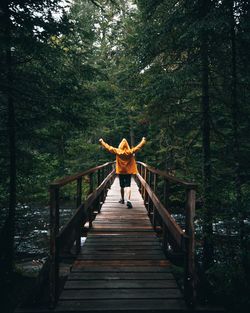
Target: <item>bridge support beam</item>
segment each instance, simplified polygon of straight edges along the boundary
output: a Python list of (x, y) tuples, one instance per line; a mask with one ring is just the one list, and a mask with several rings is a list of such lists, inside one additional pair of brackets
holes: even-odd
[(186, 222), (185, 233), (187, 236), (186, 240), (185, 267), (185, 276), (184, 289), (186, 301), (191, 307), (195, 306), (196, 298), (196, 291), (195, 262), (195, 232), (194, 227), (195, 205), (195, 199), (196, 193), (194, 189), (186, 188)]

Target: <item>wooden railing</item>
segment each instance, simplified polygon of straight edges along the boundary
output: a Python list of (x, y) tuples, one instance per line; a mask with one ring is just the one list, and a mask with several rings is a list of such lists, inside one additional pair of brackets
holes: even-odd
[[(142, 162), (137, 162), (139, 174), (136, 176), (141, 193), (150, 218), (155, 229), (160, 230), (162, 235), (162, 243), (164, 251), (168, 254), (169, 247), (172, 247), (182, 254), (184, 261), (184, 294), (186, 302), (191, 306), (195, 305), (196, 295), (195, 254), (195, 239), (194, 226), (195, 204), (196, 185), (176, 178), (163, 171), (153, 168)], [(182, 228), (176, 221), (170, 212), (169, 201), (171, 184), (180, 187), (185, 196), (183, 213), (185, 216), (185, 220), (184, 231)], [(156, 194), (159, 189), (158, 185), (159, 181), (161, 177), (161, 195)]]
[[(58, 297), (59, 279), (59, 272), (60, 254), (70, 249), (75, 242), (75, 251), (78, 255), (81, 245), (81, 233), (83, 228), (86, 223), (89, 223), (89, 228), (91, 227), (94, 216), (94, 211), (100, 212), (101, 206), (105, 199), (107, 192), (107, 190), (111, 185), (115, 175), (114, 162), (110, 162), (87, 170), (87, 171), (63, 178), (53, 182), (50, 185), (50, 266), (50, 302), (52, 307), (54, 306)], [(76, 183), (76, 209), (70, 220), (60, 229), (60, 207), (59, 203), (60, 195), (60, 191), (62, 187), (74, 182)], [(82, 200), (83, 192), (83, 178), (87, 179), (89, 186), (88, 195), (84, 201)], [(94, 189), (94, 175), (98, 175), (95, 179), (97, 187)]]

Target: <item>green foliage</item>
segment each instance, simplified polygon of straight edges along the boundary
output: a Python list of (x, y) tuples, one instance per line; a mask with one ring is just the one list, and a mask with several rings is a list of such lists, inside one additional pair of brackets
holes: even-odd
[[(181, 178), (197, 181), (197, 219), (204, 217), (203, 163), (202, 120), (201, 100), (202, 95), (201, 58), (201, 42), (204, 31), (208, 36), (209, 77), (211, 169), (211, 205), (214, 222), (220, 219), (226, 224), (235, 219), (234, 231), (238, 233), (243, 229), (240, 221), (249, 219), (250, 178), (249, 163), (249, 84), (249, 4), (247, 0), (235, 2), (227, 1), (209, 1), (208, 15), (201, 15), (203, 1), (144, 0), (132, 1), (74, 1), (69, 8), (62, 8), (59, 1), (27, 1), (10, 1), (13, 85), (12, 90), (16, 114), (18, 194), (18, 203), (48, 202), (47, 189), (49, 182), (57, 178), (81, 171), (115, 158), (99, 148), (98, 139), (102, 137), (116, 147), (124, 136), (135, 145), (143, 136), (147, 136), (147, 144), (139, 155), (139, 159)], [(1, 27), (0, 77), (0, 168), (0, 202), (2, 208), (7, 208), (9, 152), (7, 143), (8, 99), (6, 52), (7, 42), (3, 35), (4, 25), (2, 18)], [(235, 286), (247, 284), (241, 267), (235, 265), (241, 262), (241, 253), (227, 257), (230, 261), (230, 268), (225, 266), (222, 255), (216, 252), (217, 263), (207, 273), (210, 282), (219, 288), (214, 290), (229, 299)], [(235, 153), (232, 106), (232, 21), (234, 21), (236, 40), (236, 50), (238, 121), (239, 158), (242, 202), (241, 210), (237, 210), (237, 193), (235, 185)], [(176, 207), (183, 204), (181, 193), (177, 189), (169, 201)], [(250, 231), (244, 223), (243, 233), (248, 244)], [(242, 243), (238, 236), (234, 247), (237, 251), (242, 249)], [(163, 182), (159, 181), (159, 197), (163, 188)], [(244, 291), (239, 303), (244, 303), (245, 295)], [(71, 186), (64, 194), (74, 192)], [(238, 298), (230, 298), (236, 302)]]
[[(224, 303), (226, 307), (228, 312), (233, 312), (238, 311), (243, 313), (248, 311), (250, 305), (249, 298), (249, 293), (250, 291), (249, 286), (249, 282), (242, 267), (238, 264), (227, 262), (225, 263), (220, 263), (216, 264), (208, 271), (207, 275), (212, 288), (214, 289), (216, 296), (220, 301)], [(234, 294), (237, 290), (237, 295)]]

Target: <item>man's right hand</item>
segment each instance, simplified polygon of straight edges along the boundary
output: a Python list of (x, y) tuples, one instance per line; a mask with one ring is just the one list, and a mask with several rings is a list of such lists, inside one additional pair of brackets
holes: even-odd
[(103, 142), (103, 139), (101, 137), (99, 140), (99, 143)]

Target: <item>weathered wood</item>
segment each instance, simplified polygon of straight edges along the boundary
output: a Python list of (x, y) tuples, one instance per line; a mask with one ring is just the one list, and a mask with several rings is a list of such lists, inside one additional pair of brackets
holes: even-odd
[[(194, 229), (193, 218), (194, 220), (195, 202), (195, 192), (196, 184), (184, 181), (168, 175), (167, 173), (153, 168), (141, 162), (139, 162), (142, 173), (146, 171), (154, 175), (153, 190), (151, 188), (151, 181), (144, 175), (137, 174), (137, 179), (142, 187), (144, 199), (147, 199), (148, 204), (147, 208), (155, 230), (160, 230), (162, 234), (163, 249), (167, 252), (169, 243), (174, 250), (185, 254), (185, 275), (184, 279), (185, 299), (190, 305), (194, 305), (196, 296), (195, 291), (195, 271), (194, 252), (195, 248)], [(185, 226), (179, 226), (168, 211), (169, 207), (169, 199), (170, 183), (185, 187), (186, 193), (185, 232), (181, 229)], [(157, 175), (161, 176), (164, 180), (163, 199), (164, 205), (161, 203), (156, 195), (157, 187)], [(151, 199), (153, 206), (153, 212), (151, 212), (149, 203)], [(159, 216), (159, 225), (158, 222), (158, 214)]]
[(185, 231), (188, 236), (186, 240), (185, 266), (185, 280), (184, 284), (185, 296), (187, 302), (192, 306), (194, 306), (196, 301), (196, 290), (195, 263), (195, 232), (194, 227), (195, 205), (195, 189), (186, 189), (186, 222)]
[(169, 210), (169, 202), (170, 188), (169, 183), (167, 179), (164, 179), (164, 204), (165, 208)]
[(129, 273), (123, 272), (124, 273), (119, 272), (115, 272), (95, 273), (94, 276), (92, 272), (82, 273), (73, 273), (75, 272), (69, 274), (68, 280), (125, 280), (123, 279), (130, 280), (174, 280), (173, 274), (169, 272), (163, 273), (161, 272), (157, 273), (139, 272), (134, 273), (128, 272)]
[[(81, 229), (88, 220), (90, 227), (93, 219), (93, 208), (96, 202), (104, 192), (114, 175), (114, 170), (112, 170), (97, 188), (93, 191), (93, 182), (92, 177), (94, 172), (104, 169), (111, 166), (113, 161), (89, 170), (85, 172), (68, 177), (57, 181), (50, 184), (50, 302), (52, 307), (57, 299), (59, 268), (59, 251), (67, 251), (70, 249), (74, 242), (76, 242), (76, 252), (80, 252), (81, 238)], [(77, 207), (76, 211), (67, 224), (59, 231), (59, 188), (75, 180), (77, 181), (76, 200)], [(82, 177), (86, 175), (90, 175), (90, 189), (91, 193), (86, 200), (84, 204), (82, 204)]]
[(70, 301), (71, 300), (63, 301), (59, 301), (58, 305), (55, 312), (114, 312), (120, 312), (127, 313), (128, 311), (132, 313), (145, 312), (165, 312), (176, 312), (176, 313), (185, 311), (186, 307), (185, 302), (181, 299), (161, 299), (159, 302), (159, 299), (126, 299), (96, 300), (92, 301), (90, 300), (86, 300)]
[[(77, 179), (77, 195), (76, 208), (80, 207), (80, 206), (82, 202), (82, 177), (81, 177)], [(79, 226), (77, 230), (76, 228), (76, 254), (78, 254), (80, 250), (81, 244), (81, 231)]]
[(138, 254), (132, 253), (131, 254), (127, 253), (116, 254), (112, 253), (112, 255), (110, 254), (103, 254), (99, 255), (96, 253), (95, 255), (87, 254), (89, 255), (80, 254), (82, 255), (78, 256), (78, 260), (102, 260), (100, 261), (107, 260), (152, 260), (162, 260), (163, 257), (162, 254), (156, 253), (143, 254), (141, 253)]
[[(90, 174), (95, 172), (99, 170), (102, 170), (102, 174), (104, 169), (110, 165), (111, 167), (114, 162), (108, 162), (104, 164), (90, 169), (80, 173), (78, 173), (74, 175), (68, 176), (64, 178), (57, 180), (51, 183), (50, 185), (53, 186), (61, 187), (67, 184), (77, 180), (79, 178)], [(102, 176), (102, 181), (104, 178), (104, 176)]]
[(170, 262), (167, 260), (102, 260), (97, 262), (92, 260), (76, 260), (74, 264), (75, 267), (81, 268), (91, 266), (89, 267), (95, 266), (99, 267), (100, 266), (117, 266), (121, 267), (125, 266), (133, 266), (131, 267), (140, 266), (157, 266), (161, 267), (169, 266)]
[(146, 288), (144, 289), (155, 288), (159, 289), (164, 288), (162, 289), (169, 288), (177, 288), (177, 284), (175, 280), (148, 280), (144, 279), (146, 280), (122, 280), (124, 281), (118, 280), (68, 280), (65, 284), (64, 289), (120, 289), (127, 289), (127, 288), (131, 289)]
[(142, 162), (138, 162), (136, 163), (142, 165), (142, 168), (146, 169), (145, 168), (155, 174), (157, 174), (165, 178), (166, 179), (170, 182), (187, 187), (195, 189), (196, 188), (196, 184), (192, 182), (188, 182), (175, 177), (168, 174), (167, 172), (156, 169)]
[[(153, 206), (155, 213), (153, 219), (153, 223), (157, 229), (163, 228), (163, 245), (166, 251), (169, 241), (168, 234), (170, 234), (181, 249), (190, 249), (190, 238), (187, 230), (190, 225), (191, 216), (187, 217), (189, 221), (184, 232), (159, 200), (151, 186), (157, 191), (157, 175), (162, 174), (158, 171), (151, 171), (149, 167), (145, 168), (143, 164), (139, 166), (142, 177), (139, 173), (136, 178), (140, 184), (144, 200), (140, 197), (137, 189), (133, 189), (132, 195), (133, 209), (129, 210), (123, 205), (118, 203), (120, 190), (117, 180), (108, 194), (107, 190), (114, 177), (114, 171), (107, 173), (107, 167), (97, 168), (97, 181), (101, 184), (93, 190), (92, 172), (88, 172), (90, 184), (90, 193), (84, 203), (84, 210), (90, 229), (86, 242), (78, 255), (67, 280), (55, 311), (67, 312), (110, 311), (138, 312), (138, 310), (161, 312), (170, 312), (174, 310), (181, 312), (186, 309), (182, 296), (170, 269), (170, 264), (161, 249), (160, 240), (156, 237), (145, 210), (144, 202), (150, 216)], [(66, 226), (57, 237), (57, 243), (61, 248), (70, 236), (66, 239)], [(72, 231), (72, 237), (76, 236), (77, 222), (83, 220), (78, 215), (69, 227)], [(190, 274), (190, 257), (186, 257), (186, 273)], [(150, 301), (159, 301), (160, 306), (150, 307)], [(167, 190), (165, 185), (164, 192), (164, 202), (166, 204)], [(99, 205), (103, 206), (100, 214), (92, 213), (99, 210)], [(187, 201), (187, 212), (192, 201)], [(188, 274), (185, 283), (190, 285)], [(137, 188), (133, 180), (131, 188)], [(120, 305), (125, 305), (125, 300), (129, 308)], [(167, 301), (166, 307), (161, 305)], [(167, 183), (171, 182), (165, 177)], [(186, 297), (190, 300), (190, 294)], [(59, 243), (64, 236), (63, 242)], [(105, 204), (101, 203), (106, 199)], [(139, 307), (138, 303), (143, 303)]]
[(90, 267), (92, 266), (84, 267), (77, 267), (74, 265), (71, 271), (72, 273), (74, 272), (89, 273), (93, 274), (96, 273), (114, 273), (112, 272), (119, 273), (168, 273), (172, 270), (171, 269), (169, 261), (166, 266), (162, 267), (157, 266), (138, 266), (140, 267), (134, 266), (128, 266), (130, 267), (122, 266), (123, 267), (117, 266), (96, 266)]
[(143, 186), (147, 191), (154, 205), (162, 219), (164, 224), (166, 225), (171, 233), (171, 234), (181, 248), (183, 245), (184, 239), (186, 236), (182, 229), (180, 227), (176, 222), (174, 219), (167, 211), (161, 203), (155, 194), (148, 185), (138, 173), (137, 176)]
[(56, 237), (58, 233), (59, 229), (59, 188), (55, 187), (50, 187), (50, 302), (52, 307), (55, 303), (57, 299), (57, 288), (59, 276), (59, 266), (58, 262), (59, 256), (58, 258), (59, 253), (58, 248), (56, 242)]
[(104, 289), (90, 290), (63, 290), (60, 300), (76, 300), (99, 299), (182, 299), (182, 295), (179, 289), (171, 288), (173, 289), (165, 289), (133, 289), (135, 290), (128, 289), (124, 289), (112, 290), (112, 291)]
[(93, 186), (94, 188), (93, 183), (93, 172), (88, 175), (89, 181), (89, 189), (88, 194), (91, 194), (93, 191), (94, 190)]
[(82, 252), (101, 251), (113, 251), (115, 252), (120, 251), (124, 252), (122, 251), (131, 252), (129, 251), (144, 250), (149, 251), (160, 250), (161, 252), (162, 248), (157, 244), (148, 244), (146, 245), (142, 242), (141, 244), (137, 243), (137, 245), (132, 245), (128, 243), (124, 243), (123, 241), (123, 245), (120, 245), (120, 242), (116, 242), (108, 246), (108, 244), (107, 243), (103, 244), (84, 244), (84, 246), (82, 250)]

